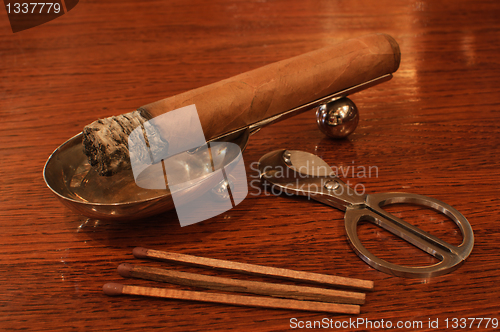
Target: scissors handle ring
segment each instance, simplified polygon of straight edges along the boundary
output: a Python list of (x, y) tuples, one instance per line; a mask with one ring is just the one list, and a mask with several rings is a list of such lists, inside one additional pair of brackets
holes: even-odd
[[(401, 277), (422, 278), (427, 278), (446, 274), (458, 268), (471, 253), (474, 242), (474, 237), (472, 229), (468, 221), (461, 213), (451, 206), (438, 200), (421, 195), (406, 193), (383, 193), (367, 195), (364, 206), (354, 205), (347, 208), (345, 216), (345, 227), (348, 238), (353, 249), (361, 259), (371, 266), (383, 272)], [(369, 221), (378, 225), (435, 257), (440, 260), (437, 264), (419, 267), (404, 266), (391, 263), (379, 258), (366, 249), (362, 244), (357, 234), (358, 223), (364, 220)], [(456, 223), (462, 233), (463, 239), (462, 243), (456, 247), (398, 218), (381, 208), (386, 205), (403, 203), (424, 206), (443, 213)]]

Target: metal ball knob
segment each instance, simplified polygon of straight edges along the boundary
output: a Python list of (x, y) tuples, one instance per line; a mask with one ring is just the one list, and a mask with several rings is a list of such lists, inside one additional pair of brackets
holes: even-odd
[(316, 113), (316, 119), (319, 129), (327, 136), (333, 138), (342, 138), (346, 137), (356, 129), (359, 121), (359, 114), (356, 105), (349, 99), (344, 97), (339, 99), (334, 100), (326, 104), (320, 106)]

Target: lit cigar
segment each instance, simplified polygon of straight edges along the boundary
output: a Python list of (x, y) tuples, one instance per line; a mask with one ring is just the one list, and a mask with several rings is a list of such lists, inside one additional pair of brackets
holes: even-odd
[[(254, 124), (346, 89), (356, 86), (394, 72), (399, 68), (400, 54), (399, 46), (393, 38), (384, 34), (374, 34), (350, 40), (265, 66), (233, 77), (140, 107), (137, 111), (115, 117), (99, 120), (85, 127), (83, 131), (84, 150), (92, 166), (97, 167), (101, 175), (112, 175), (121, 169), (130, 167), (128, 137), (132, 131), (146, 122), (165, 113), (191, 105), (195, 105), (205, 138), (209, 140), (246, 128)], [(168, 149), (170, 132), (159, 126), (156, 133), (148, 135), (147, 140), (155, 140), (146, 144), (161, 149)]]

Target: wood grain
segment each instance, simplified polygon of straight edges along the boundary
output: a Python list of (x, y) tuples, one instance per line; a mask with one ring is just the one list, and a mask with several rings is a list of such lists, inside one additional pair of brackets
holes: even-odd
[[(500, 2), (491, 0), (381, 1), (241, 1), (82, 1), (67, 14), (35, 28), (12, 34), (6, 15), (0, 21), (0, 156), (0, 184), (2, 195), (0, 202), (0, 326), (3, 330), (62, 331), (74, 330), (167, 331), (281, 331), (290, 329), (290, 319), (315, 322), (326, 317), (334, 322), (347, 319), (341, 315), (239, 307), (212, 304), (125, 296), (110, 298), (102, 293), (103, 283), (124, 281), (116, 272), (117, 264), (135, 261), (130, 251), (137, 246), (227, 260), (364, 279), (374, 280), (376, 286), (357, 317), (377, 321), (423, 321), (422, 331), (434, 331), (426, 322), (438, 320), (443, 331), (445, 318), (498, 318), (500, 239), (499, 165), (500, 121)], [(113, 222), (89, 220), (63, 207), (43, 183), (42, 167), (52, 151), (96, 118), (125, 113), (143, 105), (345, 39), (379, 31), (394, 36), (401, 48), (401, 65), (391, 81), (351, 96), (360, 110), (360, 124), (348, 139), (335, 141), (325, 138), (316, 127), (313, 111), (266, 128), (252, 137), (244, 155), (249, 185), (248, 197), (233, 210), (198, 224), (180, 228), (175, 211), (138, 222)], [(367, 192), (405, 191), (430, 196), (450, 204), (467, 217), (475, 233), (475, 248), (463, 266), (450, 274), (426, 280), (397, 278), (372, 269), (353, 253), (345, 237), (342, 212), (301, 197), (274, 196), (259, 185), (254, 163), (265, 153), (281, 148), (296, 149), (316, 153), (331, 165), (350, 171), (352, 166), (377, 166), (378, 173), (358, 178), (347, 171), (344, 180), (363, 185)], [(401, 264), (433, 264), (433, 258), (369, 223), (358, 230), (364, 245), (382, 258)], [(439, 214), (410, 206), (393, 206), (390, 211), (436, 236), (452, 243), (461, 241), (459, 230)], [(150, 286), (150, 281), (136, 280), (135, 286)], [(151, 262), (149, 266), (171, 268), (164, 263)]]

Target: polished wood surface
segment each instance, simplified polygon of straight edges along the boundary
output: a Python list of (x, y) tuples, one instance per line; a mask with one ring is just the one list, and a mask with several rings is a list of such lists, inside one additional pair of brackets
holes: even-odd
[[(424, 326), (412, 330), (433, 330), (428, 322), (438, 320), (441, 331), (454, 318), (500, 318), (498, 299), (500, 295), (500, 220), (498, 147), (500, 143), (500, 2), (489, 0), (467, 1), (326, 1), (82, 1), (68, 13), (43, 25), (13, 34), (5, 13), (0, 21), (0, 190), (0, 330), (58, 331), (78, 330), (253, 331), (278, 331), (292, 329), (291, 318), (301, 321), (330, 320), (334, 323), (359, 318), (375, 321), (422, 321)], [(348, 139), (335, 141), (325, 138), (317, 128), (313, 111), (271, 126), (253, 136), (244, 154), (249, 184), (249, 196), (235, 208), (209, 220), (181, 229), (174, 210), (146, 220), (125, 222), (88, 220), (63, 206), (49, 190), (42, 179), (43, 165), (52, 151), (95, 119), (128, 112), (148, 103), (333, 43), (372, 32), (387, 32), (399, 42), (402, 53), (401, 65), (391, 81), (352, 96), (362, 114), (359, 126)], [(468, 218), (475, 233), (475, 247), (465, 264), (450, 274), (424, 280), (395, 277), (370, 268), (350, 249), (343, 227), (343, 212), (302, 197), (274, 196), (259, 185), (255, 164), (263, 154), (279, 148), (298, 149), (318, 154), (366, 192), (404, 191), (430, 196), (454, 206)], [(127, 296), (109, 297), (102, 292), (103, 284), (113, 282), (156, 287), (156, 282), (121, 278), (116, 269), (121, 262), (229, 277), (233, 274), (136, 259), (131, 254), (135, 246), (247, 263), (373, 280), (376, 288), (367, 295), (361, 314), (355, 316), (240, 307), (217, 304)], [(435, 259), (371, 224), (363, 224), (359, 231), (364, 244), (383, 259), (406, 265), (432, 264)], [(461, 242), (460, 230), (444, 216), (415, 206), (392, 207), (387, 209), (423, 229), (455, 245)], [(358, 173), (361, 167), (370, 168), (373, 174)], [(373, 330), (363, 326), (346, 330)], [(165, 285), (174, 289), (190, 289), (182, 286)], [(246, 280), (272, 281), (248, 276)], [(476, 320), (470, 330), (478, 330)]]

